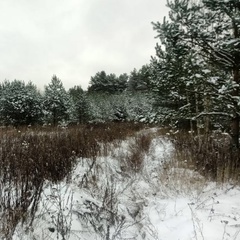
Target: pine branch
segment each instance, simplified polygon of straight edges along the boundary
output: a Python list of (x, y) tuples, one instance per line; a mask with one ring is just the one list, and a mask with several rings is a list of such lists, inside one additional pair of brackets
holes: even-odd
[(219, 116), (223, 116), (233, 118), (233, 115), (231, 114), (226, 113), (222, 112), (203, 112), (201, 113), (191, 119), (194, 120), (195, 120), (203, 116), (210, 116), (210, 115), (214, 116), (218, 115)]
[(222, 64), (227, 66), (228, 67), (234, 67), (236, 64), (232, 55), (225, 50), (221, 49), (218, 49), (210, 45), (207, 41), (203, 40), (202, 39), (202, 43), (200, 43), (201, 47), (202, 47), (202, 51), (210, 55), (210, 59), (212, 57), (213, 59)]

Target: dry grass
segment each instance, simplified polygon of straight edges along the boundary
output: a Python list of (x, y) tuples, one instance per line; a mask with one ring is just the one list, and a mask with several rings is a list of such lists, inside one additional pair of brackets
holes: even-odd
[(128, 154), (125, 160), (125, 167), (129, 170), (135, 173), (140, 172), (143, 167), (144, 161), (144, 157), (148, 152), (149, 151), (153, 136), (150, 134), (139, 134), (134, 137), (132, 143), (131, 141), (128, 147)]
[(179, 132), (181, 133), (174, 134), (170, 136), (174, 144), (175, 148), (175, 156), (178, 161), (178, 164), (183, 164), (190, 169), (197, 171), (208, 179), (219, 182), (224, 182), (234, 180), (239, 180), (239, 167), (240, 159), (239, 150), (232, 147), (231, 142), (231, 137), (227, 134), (214, 132), (210, 135), (206, 136), (199, 136), (191, 134), (187, 132)]
[(189, 166), (183, 162), (179, 164), (178, 160), (173, 155), (171, 159), (167, 159), (163, 164), (158, 175), (158, 185), (160, 186), (159, 191), (162, 196), (167, 197), (172, 197), (187, 196), (197, 200), (203, 192), (207, 182), (206, 178), (197, 172), (189, 169)]
[(41, 196), (43, 185), (46, 180), (55, 183), (61, 181), (69, 176), (76, 164), (77, 158), (90, 158), (94, 164), (94, 159), (101, 154), (101, 149), (100, 144), (107, 144), (117, 139), (125, 139), (144, 127), (144, 124), (118, 123), (112, 124), (99, 124), (83, 125), (67, 128), (54, 128), (49, 126), (34, 128), (23, 128), (19, 129), (11, 128), (1, 128), (0, 133), (0, 191), (0, 212), (1, 222), (0, 231), (5, 239), (11, 239), (16, 227), (19, 222), (27, 222), (31, 226), (37, 209), (39, 200)]
[[(0, 130), (0, 203), (1, 233), (4, 239), (11, 239), (17, 226), (21, 222), (31, 226), (34, 220), (45, 181), (56, 183), (68, 178), (76, 165), (79, 158), (89, 161), (89, 172), (94, 169), (92, 179), (86, 174), (86, 179), (82, 179), (82, 186), (87, 186), (90, 181), (97, 182), (97, 171), (96, 156), (107, 156), (122, 140), (129, 139), (129, 144), (123, 157), (119, 157), (119, 162), (129, 176), (139, 173), (144, 175), (143, 167), (145, 155), (150, 153), (152, 139), (158, 136), (168, 137), (175, 147), (174, 154), (161, 162), (156, 175), (157, 180), (150, 180), (163, 195), (190, 195), (194, 198), (198, 198), (204, 189), (207, 179), (223, 182), (232, 179), (238, 179), (238, 164), (239, 154), (231, 147), (227, 135), (217, 134), (206, 137), (192, 135), (187, 132), (167, 135), (169, 129), (161, 129), (156, 132), (141, 131), (139, 134), (135, 134), (146, 127), (142, 124), (122, 123), (100, 123), (74, 126), (67, 128), (54, 128), (49, 126), (34, 128), (23, 128), (19, 129), (7, 128)], [(104, 197), (105, 201), (109, 199)], [(113, 200), (112, 196), (109, 201)]]

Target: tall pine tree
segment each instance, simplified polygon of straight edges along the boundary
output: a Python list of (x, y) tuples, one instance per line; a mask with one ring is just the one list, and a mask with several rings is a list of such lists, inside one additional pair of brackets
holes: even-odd
[[(164, 49), (164, 54), (168, 54), (175, 49), (179, 52), (180, 59), (172, 53), (168, 55), (180, 63), (180, 68), (176, 68), (176, 72), (174, 75), (175, 81), (178, 74), (189, 77), (193, 69), (189, 72), (181, 71), (182, 66), (181, 59), (186, 54), (181, 53), (181, 49), (187, 49), (192, 54), (196, 54), (204, 61), (207, 68), (201, 67), (203, 73), (209, 71), (207, 79), (202, 74), (193, 76), (203, 76), (202, 81), (203, 85), (209, 83), (214, 91), (210, 91), (215, 100), (222, 100), (220, 104), (224, 105), (227, 112), (212, 112), (211, 115), (224, 115), (230, 118), (233, 143), (238, 149), (239, 145), (239, 107), (240, 99), (239, 95), (240, 67), (240, 5), (238, 0), (204, 0), (196, 2), (189, 0), (174, 0), (167, 3), (170, 9), (169, 14), (169, 20), (161, 24), (158, 22), (154, 24), (154, 28), (159, 34), (158, 36), (164, 45), (168, 46), (170, 41), (173, 46), (176, 39), (177, 48), (169, 49), (168, 47)], [(223, 72), (222, 77), (215, 73), (218, 72)], [(157, 52), (157, 56), (161, 55), (161, 51)], [(169, 71), (169, 65), (164, 64), (167, 68)], [(169, 81), (169, 72), (166, 77)], [(178, 84), (181, 82), (178, 76)], [(227, 78), (222, 79), (223, 76)]]

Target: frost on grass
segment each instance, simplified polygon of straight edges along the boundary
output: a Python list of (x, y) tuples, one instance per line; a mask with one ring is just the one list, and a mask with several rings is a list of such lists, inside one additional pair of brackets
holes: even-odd
[(240, 239), (240, 208), (239, 204), (240, 188), (229, 184), (219, 185), (207, 181), (199, 174), (176, 162), (173, 157), (174, 150), (171, 142), (157, 134), (155, 130), (150, 130), (139, 134), (151, 134), (151, 142), (150, 147), (137, 156), (142, 158), (141, 167), (136, 171), (126, 161), (141, 143), (146, 140), (133, 137), (123, 141), (117, 141), (101, 146), (102, 150), (95, 158), (80, 158), (71, 176), (55, 185), (49, 182), (45, 183), (44, 189), (36, 216), (31, 227), (18, 224), (13, 240), (26, 239), (86, 239), (90, 240), (103, 239), (155, 239), (170, 240), (174, 239), (185, 240), (189, 239), (220, 240)]

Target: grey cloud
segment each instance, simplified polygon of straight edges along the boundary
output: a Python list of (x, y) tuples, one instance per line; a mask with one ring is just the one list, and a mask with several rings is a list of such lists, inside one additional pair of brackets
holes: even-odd
[(52, 75), (55, 74), (62, 80), (66, 88), (79, 84), (86, 88), (91, 77), (98, 71), (104, 70), (118, 74), (125, 72), (130, 72), (135, 67), (139, 67), (149, 61), (150, 55), (154, 54), (154, 48), (156, 40), (154, 38), (155, 34), (152, 29), (151, 21), (160, 21), (167, 12), (163, 7), (166, 1), (154, 0), (69, 0), (36, 0), (32, 1), (26, 0), (9, 0), (0, 2), (0, 49), (1, 53), (0, 60), (0, 80), (9, 79), (21, 79), (26, 81), (31, 80), (40, 87), (46, 85), (50, 80)]

